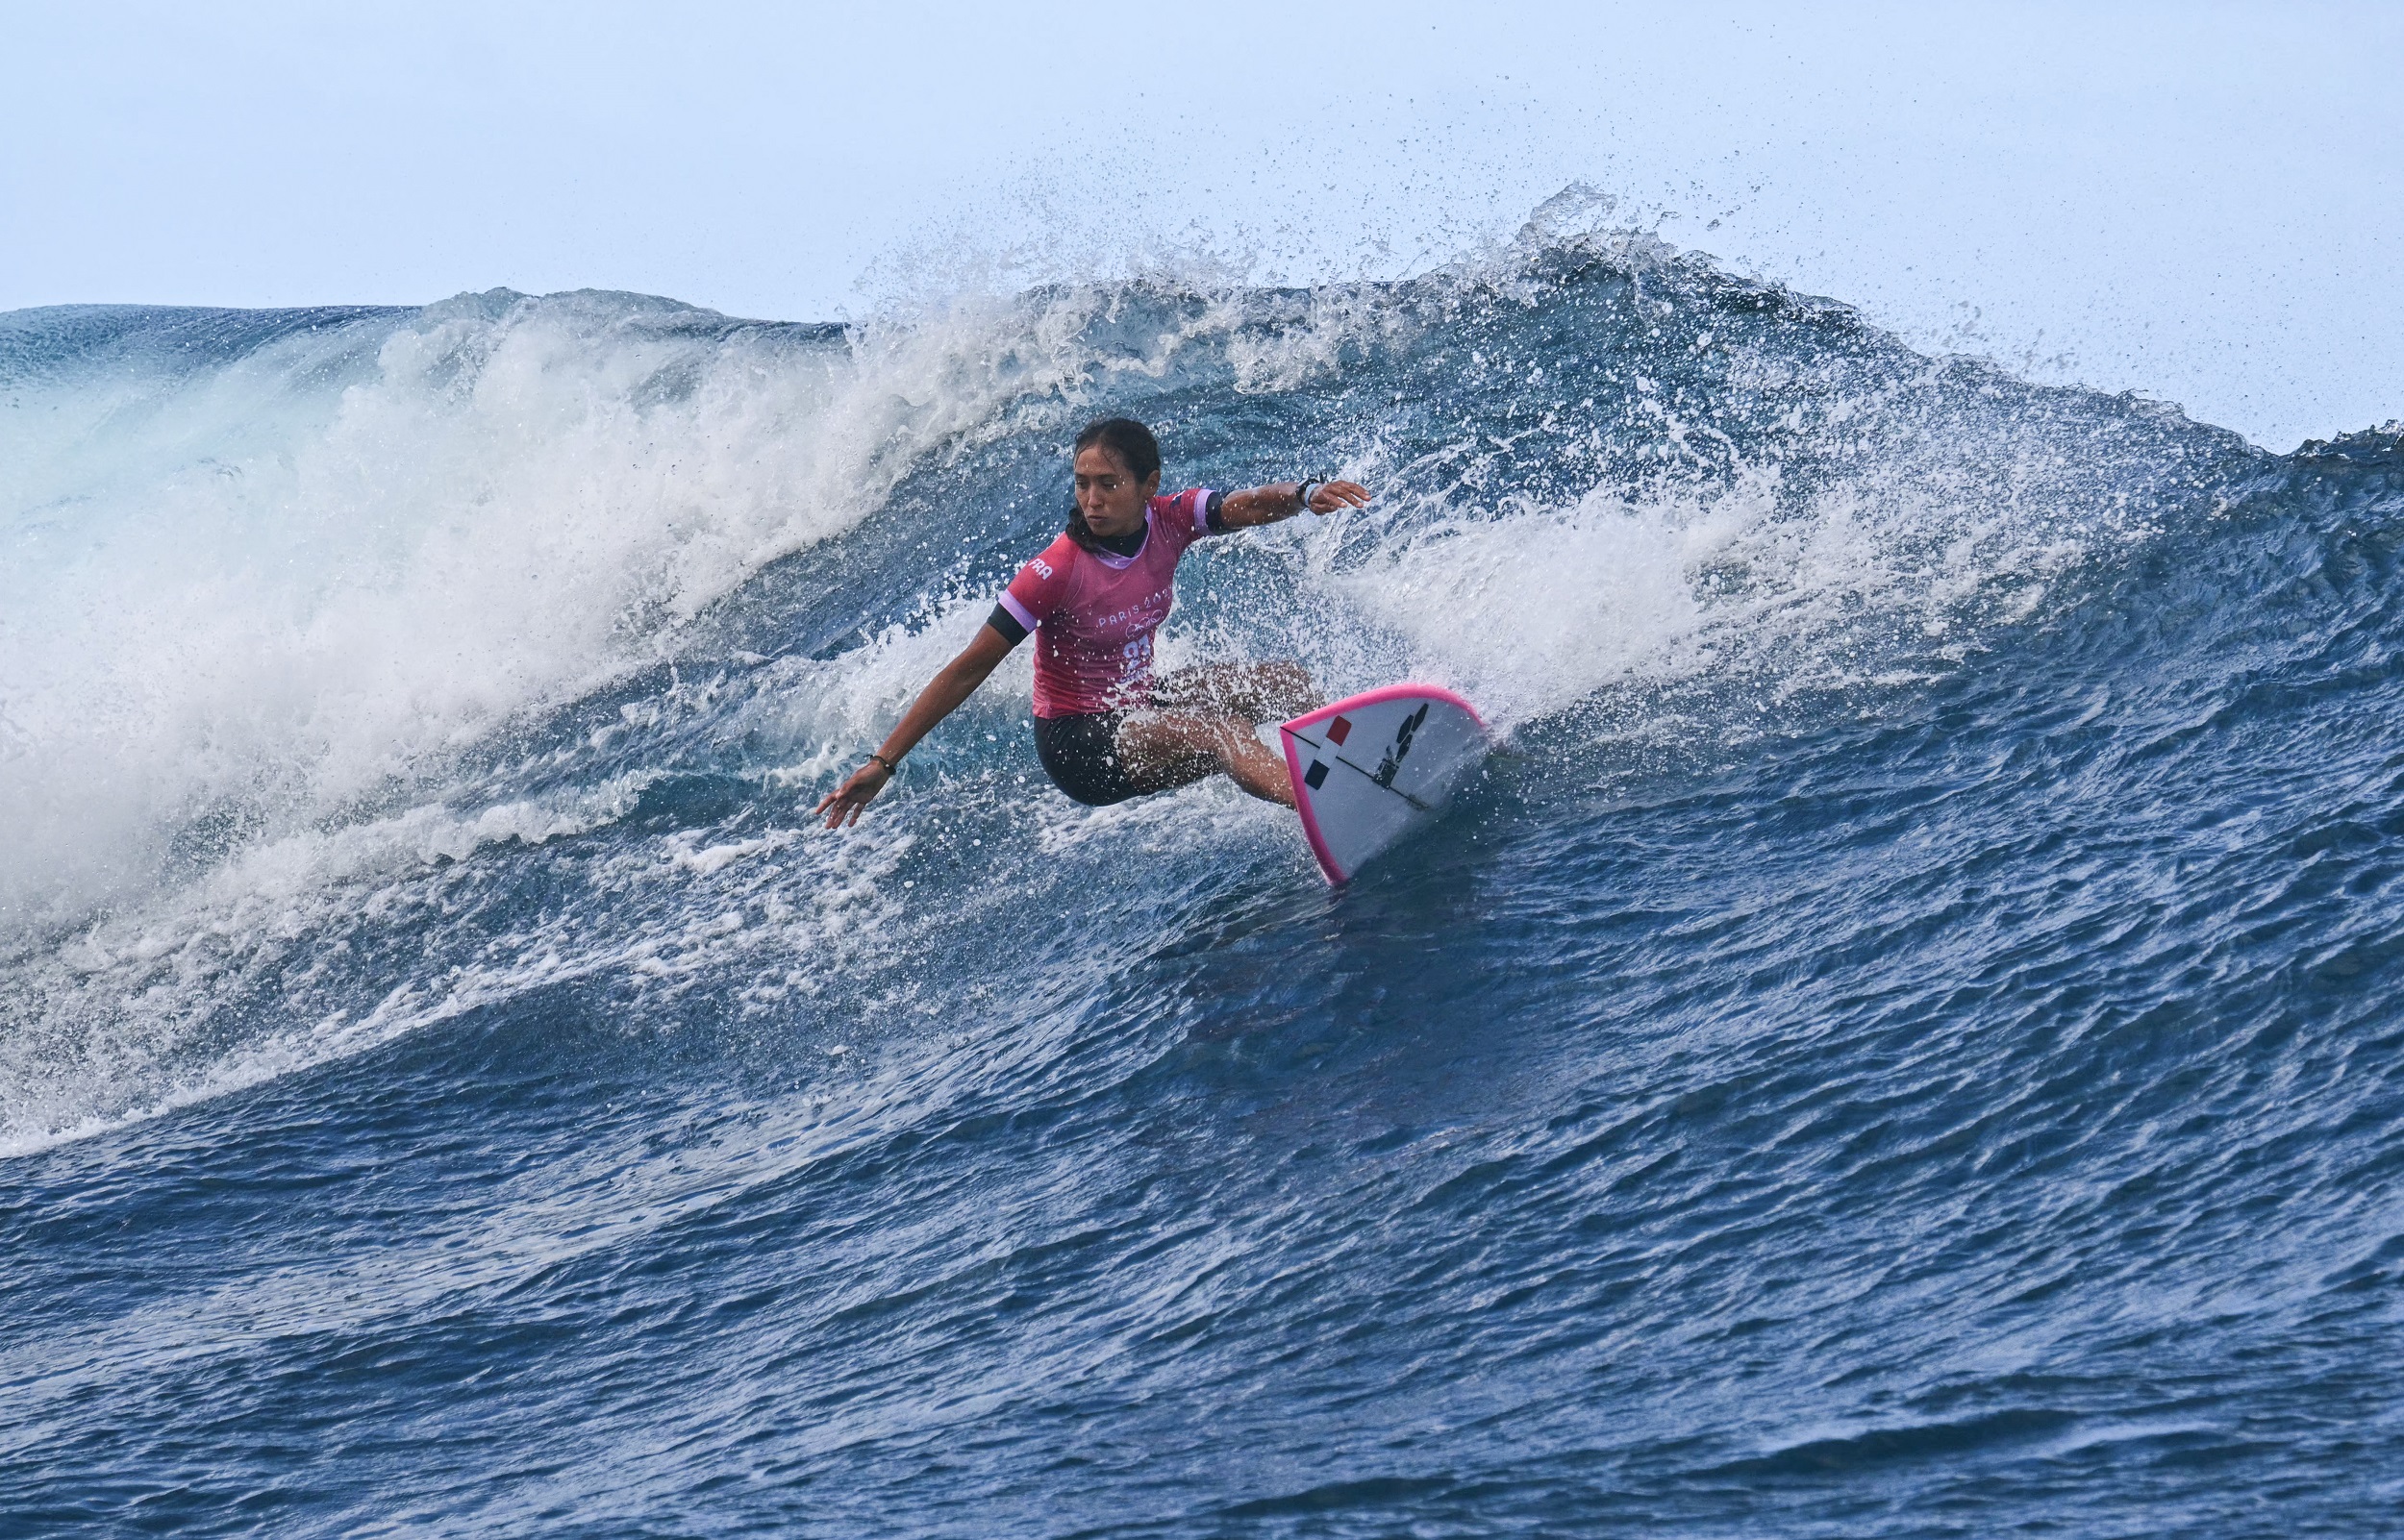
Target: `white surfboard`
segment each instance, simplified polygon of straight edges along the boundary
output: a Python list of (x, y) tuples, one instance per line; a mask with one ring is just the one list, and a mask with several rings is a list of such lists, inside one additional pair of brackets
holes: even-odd
[(1306, 838), (1331, 883), (1342, 884), (1367, 860), (1438, 815), (1457, 782), (1490, 753), (1489, 733), (1472, 706), (1451, 691), (1430, 685), (1401, 683), (1357, 695), (1281, 724), (1280, 734)]

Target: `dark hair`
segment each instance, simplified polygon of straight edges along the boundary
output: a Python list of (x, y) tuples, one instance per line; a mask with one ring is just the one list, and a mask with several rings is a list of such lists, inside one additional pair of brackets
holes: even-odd
[[(1086, 449), (1101, 446), (1117, 456), (1139, 484), (1160, 473), (1163, 460), (1156, 437), (1144, 424), (1127, 417), (1113, 417), (1091, 421), (1078, 434), (1072, 454), (1082, 454)], [(1088, 550), (1100, 550), (1099, 540), (1090, 531), (1072, 493), (1065, 530), (1075, 543)]]

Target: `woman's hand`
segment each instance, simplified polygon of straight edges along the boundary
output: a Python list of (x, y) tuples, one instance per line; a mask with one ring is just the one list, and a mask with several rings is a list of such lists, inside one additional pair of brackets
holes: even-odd
[(1327, 514), (1345, 508), (1363, 508), (1370, 502), (1371, 494), (1365, 486), (1348, 481), (1336, 480), (1312, 484), (1306, 508), (1315, 514)]
[(855, 823), (866, 806), (894, 777), (880, 761), (873, 758), (850, 776), (842, 785), (826, 796), (817, 807), (814, 815), (827, 814), (825, 828), (833, 831), (848, 822)]

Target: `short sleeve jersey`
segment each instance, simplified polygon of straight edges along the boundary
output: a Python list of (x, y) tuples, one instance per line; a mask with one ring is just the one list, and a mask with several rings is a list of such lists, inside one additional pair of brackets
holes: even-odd
[(1215, 495), (1206, 489), (1190, 489), (1147, 501), (1144, 542), (1131, 558), (1085, 549), (1064, 533), (1020, 570), (1003, 594), (999, 608), (1021, 628), (1038, 635), (1034, 690), (1034, 714), (1042, 718), (1099, 713), (1139, 706), (1150, 697), (1154, 634), (1174, 606), (1173, 572), (1180, 557), (1194, 540), (1215, 533)]

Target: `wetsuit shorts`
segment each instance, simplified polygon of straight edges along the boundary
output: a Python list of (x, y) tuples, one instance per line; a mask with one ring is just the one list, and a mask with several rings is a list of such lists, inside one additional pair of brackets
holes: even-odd
[(1125, 711), (1035, 718), (1035, 734), (1039, 759), (1055, 784), (1071, 799), (1089, 806), (1109, 806), (1142, 794), (1116, 757), (1115, 738)]

